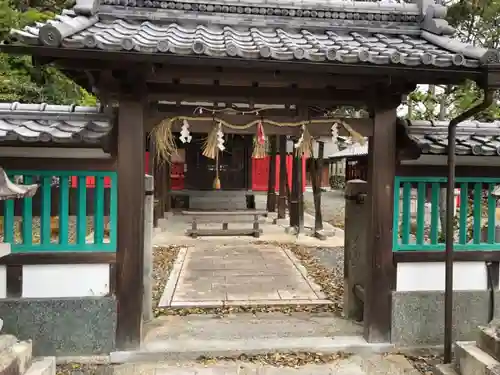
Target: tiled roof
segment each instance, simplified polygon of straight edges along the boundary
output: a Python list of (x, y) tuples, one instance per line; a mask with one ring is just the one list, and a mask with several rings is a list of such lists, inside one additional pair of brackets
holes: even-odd
[(386, 1), (298, 0), (281, 1), (275, 0), (224, 0), (216, 2), (145, 0), (100, 0), (80, 0), (75, 7), (50, 21), (12, 31), (10, 42), (35, 45), (81, 49), (98, 49), (110, 51), (131, 51), (156, 54), (199, 55), (254, 59), (299, 60), (352, 63), (392, 64), (409, 66), (428, 65), (442, 67), (455, 66), (476, 67), (482, 63), (499, 60), (498, 51), (465, 45), (449, 37), (454, 31), (444, 19), (446, 7), (421, 0), (422, 5), (410, 3), (390, 3)]
[(85, 143), (90, 144), (97, 143), (110, 132), (112, 125), (107, 116), (103, 113), (102, 108), (94, 107), (86, 107), (69, 105), (27, 104), (13, 103), (0, 103), (0, 141), (48, 142), (79, 143)]
[[(456, 149), (456, 155), (462, 155), (493, 156), (500, 156), (500, 121), (488, 122), (481, 122), (472, 120), (462, 122), (457, 126)], [(445, 121), (407, 121), (407, 127), (409, 135), (420, 145), (423, 153), (428, 154), (446, 154), (448, 142), (447, 133), (449, 123)]]
[[(457, 127), (456, 148), (456, 155), (462, 155), (487, 156), (500, 156), (500, 121), (488, 122), (481, 122), (473, 120), (461, 122)], [(449, 121), (401, 120), (400, 125), (405, 125), (409, 136), (420, 146), (422, 154), (428, 154), (443, 155), (447, 153), (448, 138), (447, 136)], [(364, 145), (353, 145), (339, 152), (328, 156), (331, 158), (344, 158), (358, 156), (363, 156), (368, 154), (368, 144)]]

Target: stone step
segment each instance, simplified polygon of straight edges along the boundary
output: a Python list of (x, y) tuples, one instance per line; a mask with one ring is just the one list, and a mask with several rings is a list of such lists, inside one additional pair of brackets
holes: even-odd
[(498, 361), (500, 361), (500, 335), (498, 335), (494, 326), (493, 327), (489, 326), (479, 327), (479, 334), (478, 338), (476, 342), (478, 347), (485, 352)]
[(475, 342), (457, 342), (455, 345), (455, 355), (456, 367), (461, 375), (493, 375), (500, 374), (500, 363), (488, 354), (480, 349)]
[(433, 370), (433, 374), (436, 375), (458, 375), (454, 364), (437, 364)]
[(36, 358), (31, 365), (24, 375), (56, 375), (56, 357), (42, 357), (40, 358)]
[[(340, 359), (332, 363), (316, 364), (308, 364), (298, 367), (276, 367), (268, 364), (234, 361), (222, 361), (220, 360), (215, 363), (203, 364), (205, 363), (187, 362), (173, 363), (169, 362), (151, 363), (133, 363), (114, 365), (111, 372), (107, 372), (106, 375), (133, 375), (137, 374), (146, 375), (191, 375), (195, 374), (216, 375), (327, 375), (372, 375), (376, 374), (363, 371), (363, 360), (355, 355), (348, 358)], [(402, 375), (402, 373), (393, 372), (392, 374)]]
[(119, 351), (110, 353), (110, 361), (115, 364), (124, 363), (132, 363), (158, 361), (169, 361), (194, 360), (200, 357), (234, 357), (242, 354), (251, 355), (266, 354), (272, 352), (309, 352), (326, 354), (339, 352), (360, 354), (365, 353), (381, 353), (394, 348), (391, 344), (386, 343), (376, 344), (368, 343), (360, 336), (339, 336), (335, 337), (319, 337), (267, 338), (220, 340), (205, 340), (195, 339), (150, 341), (139, 350), (131, 351)]

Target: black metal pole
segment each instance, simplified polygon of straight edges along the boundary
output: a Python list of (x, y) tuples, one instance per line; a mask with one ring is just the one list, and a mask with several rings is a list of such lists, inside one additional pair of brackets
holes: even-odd
[(492, 104), (495, 90), (489, 90), (485, 92), (484, 98), (481, 102), (450, 121), (448, 131), (448, 175), (446, 197), (447, 206), (446, 211), (445, 266), (445, 311), (444, 334), (444, 363), (451, 363), (452, 357), (452, 338), (453, 332), (452, 328), (453, 316), (453, 262), (454, 240), (454, 228), (453, 224), (454, 218), (454, 200), (455, 178), (455, 164), (456, 158), (455, 154), (456, 144), (456, 128), (458, 124), (487, 108)]
[(444, 334), (445, 338), (444, 351), (444, 359), (445, 363), (450, 363), (452, 354), (452, 333), (453, 291), (453, 259), (454, 229), (453, 223), (454, 215), (454, 200), (455, 178), (455, 169), (456, 157), (455, 153), (456, 147), (456, 124), (450, 124), (448, 131), (448, 173), (446, 197), (446, 235), (445, 239), (446, 243), (445, 272), (445, 317)]

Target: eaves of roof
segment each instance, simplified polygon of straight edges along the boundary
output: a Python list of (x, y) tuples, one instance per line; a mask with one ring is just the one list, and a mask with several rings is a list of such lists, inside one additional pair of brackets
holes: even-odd
[(161, 1), (111, 0), (79, 0), (74, 8), (47, 22), (12, 30), (9, 43), (73, 49), (93, 49), (107, 51), (131, 51), (147, 54), (165, 54), (287, 61), (333, 62), (349, 64), (366, 63), (377, 65), (397, 65), (411, 67), (453, 67), (474, 68), (500, 60), (498, 51), (466, 45), (452, 38), (453, 30), (444, 19), (446, 8), (431, 1), (420, 1), (421, 5), (410, 3), (388, 4), (384, 2), (310, 0), (306, 1), (292, 0), (286, 2), (249, 0), (231, 0), (214, 2), (188, 1)]
[(12, 141), (31, 142), (48, 142), (74, 144), (97, 144), (112, 130), (112, 123), (107, 115), (103, 113), (103, 109), (98, 107), (86, 107), (70, 105), (27, 104), (13, 103), (0, 103), (0, 142)]

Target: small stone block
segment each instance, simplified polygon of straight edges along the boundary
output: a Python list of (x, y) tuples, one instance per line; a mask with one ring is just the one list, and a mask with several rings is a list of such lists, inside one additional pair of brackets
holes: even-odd
[(56, 361), (55, 357), (42, 357), (37, 359), (33, 361), (32, 366), (26, 371), (25, 375), (56, 375)]
[(479, 337), (477, 341), (477, 346), (482, 350), (494, 358), (498, 361), (500, 361), (500, 336), (497, 335), (497, 328), (499, 327), (493, 326), (489, 326), (485, 327), (479, 327)]
[(433, 370), (433, 374), (436, 375), (458, 375), (453, 364), (439, 364), (438, 366), (437, 364)]
[(17, 363), (20, 370), (20, 374), (24, 374), (31, 364), (32, 360), (32, 341), (22, 341), (12, 346), (12, 351), (15, 355), (17, 359)]
[(455, 356), (458, 367), (458, 370), (462, 375), (491, 374), (491, 370), (500, 365), (494, 358), (477, 347), (475, 342), (457, 342), (455, 346)]
[(31, 342), (27, 341), (23, 341), (15, 344), (10, 347), (6, 347), (0, 354), (0, 374), (24, 374), (29, 366), (31, 365), (32, 355), (32, 346)]
[(326, 240), (327, 238), (327, 237), (324, 232), (320, 231), (315, 231), (314, 234), (315, 237), (321, 240)]

